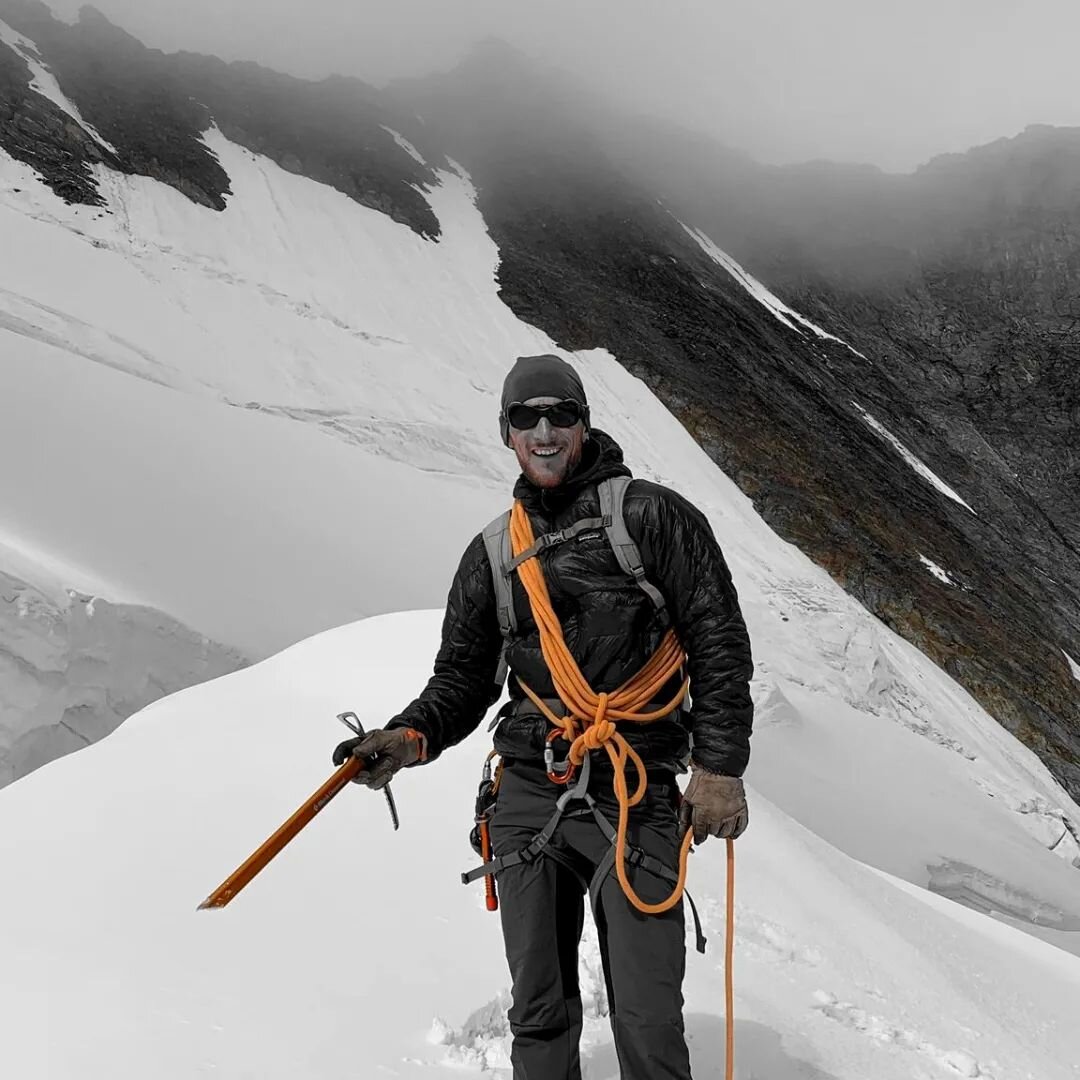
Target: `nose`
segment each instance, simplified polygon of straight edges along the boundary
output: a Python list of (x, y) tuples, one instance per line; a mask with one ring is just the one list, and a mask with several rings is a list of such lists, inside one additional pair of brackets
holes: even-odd
[(552, 436), (552, 426), (547, 416), (542, 416), (536, 426), (536, 436), (538, 440), (546, 441)]

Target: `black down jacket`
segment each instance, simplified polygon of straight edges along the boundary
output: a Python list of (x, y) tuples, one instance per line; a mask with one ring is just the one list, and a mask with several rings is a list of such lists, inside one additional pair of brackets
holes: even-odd
[[(709, 771), (739, 776), (747, 766), (753, 709), (748, 687), (753, 669), (749, 639), (727, 565), (705, 517), (685, 499), (666, 487), (636, 479), (627, 490), (624, 511), (627, 527), (640, 549), (647, 578), (664, 594), (671, 622), (688, 656), (692, 708), (651, 724), (621, 723), (619, 727), (651, 770), (682, 771), (693, 738), (692, 760)], [(620, 568), (603, 532), (586, 532), (574, 540), (544, 550), (539, 556), (553, 604), (569, 648), (590, 686), (597, 692), (612, 691), (638, 671), (652, 654), (666, 629), (645, 593)], [(428, 738), (429, 759), (471, 734), (493, 702), (496, 670), (502, 646), (492, 576), (482, 537), (478, 535), (466, 549), (450, 590), (434, 672), (423, 692), (387, 726), (413, 726)], [(545, 699), (556, 697), (523, 586), (515, 574), (513, 584), (518, 631), (508, 650), (510, 699), (495, 734), (494, 747), (506, 758), (542, 759), (549, 723), (541, 716), (516, 707), (524, 698), (515, 675)], [(596, 482), (628, 473), (621, 450), (611, 437), (594, 429), (577, 470), (560, 488), (541, 490), (520, 476), (514, 492), (530, 516), (536, 536), (567, 527), (582, 518), (600, 516)], [(677, 678), (656, 700), (669, 701), (680, 685)]]

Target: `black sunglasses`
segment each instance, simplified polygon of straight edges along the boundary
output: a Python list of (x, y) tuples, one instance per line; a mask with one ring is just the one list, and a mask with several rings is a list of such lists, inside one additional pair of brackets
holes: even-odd
[(519, 430), (533, 429), (544, 415), (554, 427), (569, 428), (586, 418), (588, 414), (588, 408), (573, 400), (565, 400), (554, 404), (541, 406), (533, 406), (518, 402), (511, 403), (507, 408), (505, 414), (510, 425)]

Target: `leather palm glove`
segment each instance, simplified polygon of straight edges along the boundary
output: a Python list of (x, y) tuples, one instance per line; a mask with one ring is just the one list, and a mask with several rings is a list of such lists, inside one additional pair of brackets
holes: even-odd
[(682, 834), (692, 827), (694, 843), (701, 844), (711, 835), (733, 839), (741, 835), (748, 823), (748, 810), (743, 783), (740, 778), (709, 772), (694, 764), (690, 781), (684, 794), (680, 810), (680, 821)]
[(354, 782), (378, 790), (386, 786), (394, 774), (402, 768), (426, 760), (426, 738), (413, 728), (402, 727), (390, 729), (379, 729), (341, 742), (333, 751), (333, 764), (340, 767), (352, 755), (364, 761), (365, 768), (356, 775)]

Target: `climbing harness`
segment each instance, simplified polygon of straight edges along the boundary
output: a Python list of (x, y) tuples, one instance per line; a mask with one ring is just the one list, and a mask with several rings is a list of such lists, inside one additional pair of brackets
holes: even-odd
[[(618, 837), (615, 829), (587, 790), (591, 771), (591, 759), (586, 757), (575, 784), (560, 795), (553, 813), (545, 825), (524, 848), (488, 859), (482, 865), (462, 874), (462, 883), (468, 884), (481, 878), (493, 882), (498, 874), (508, 868), (521, 864), (531, 865), (543, 856), (571, 802), (578, 799), (584, 802), (611, 847), (597, 868), (588, 887), (591, 907), (597, 912), (601, 887), (616, 863)], [(635, 845), (626, 843), (623, 860), (631, 867), (638, 867), (678, 887), (679, 875), (663, 862), (651, 856)], [(698, 951), (705, 953), (706, 941), (697, 909), (690, 895), (685, 894), (691, 910), (695, 928), (695, 943)]]
[[(666, 613), (663, 595), (646, 577), (640, 553), (624, 522), (623, 503), (630, 477), (620, 477), (597, 484), (601, 517), (581, 519), (566, 529), (535, 538), (530, 519), (520, 503), (490, 524), (483, 535), (491, 564), (504, 649), (499, 680), (505, 679), (505, 644), (517, 629), (509, 574), (516, 571), (525, 588), (540, 635), (542, 653), (566, 715), (560, 716), (520, 678), (521, 690), (552, 726), (545, 744), (545, 767), (550, 781), (567, 787), (550, 822), (522, 852), (487, 860), (482, 868), (463, 876), (466, 881), (492, 876), (508, 865), (535, 857), (547, 846), (570, 799), (583, 799), (612, 845), (589, 890), (595, 894), (612, 868), (632, 905), (645, 914), (657, 914), (672, 909), (684, 894), (687, 857), (693, 837), (688, 833), (681, 844), (677, 874), (631, 845), (627, 838), (629, 811), (645, 796), (649, 780), (642, 759), (615, 726), (615, 720), (648, 723), (671, 715), (685, 700), (689, 681), (685, 678), (672, 700), (657, 706), (655, 696), (685, 668), (686, 657), (673, 630), (669, 628), (654, 655), (638, 673), (613, 692), (596, 694), (590, 687), (566, 645), (537, 556), (542, 551), (590, 531), (603, 530), (620, 565), (649, 598), (658, 612)], [(617, 827), (612, 828), (588, 792), (588, 752), (603, 747), (613, 766), (613, 787), (619, 809)], [(644, 902), (635, 892), (627, 874), (627, 866), (641, 865), (673, 883), (670, 895), (657, 905)], [(571, 745), (565, 762), (555, 763), (553, 742), (561, 737)], [(634, 794), (628, 791), (626, 768), (632, 762), (638, 775)], [(703, 950), (703, 938), (698, 924), (698, 947)], [(571, 785), (578, 770), (583, 772), (576, 784)]]

